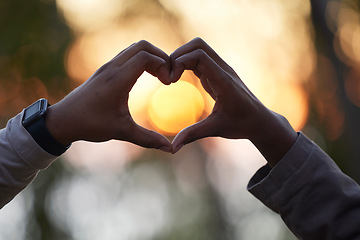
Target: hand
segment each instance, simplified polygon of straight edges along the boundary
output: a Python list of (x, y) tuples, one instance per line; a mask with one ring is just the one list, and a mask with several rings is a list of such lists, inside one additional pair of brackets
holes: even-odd
[(158, 78), (163, 84), (170, 84), (170, 64), (168, 55), (156, 47), (145, 41), (140, 41), (124, 50), (94, 73), (86, 82), (72, 92), (66, 97), (56, 104), (50, 107), (46, 119), (46, 124), (53, 136), (63, 145), (67, 145), (76, 140), (83, 140), (99, 142), (114, 139), (128, 141), (141, 146), (149, 148), (157, 148), (169, 152), (171, 151), (171, 143), (162, 135), (156, 132), (143, 128), (135, 123), (130, 114), (128, 104), (129, 93), (135, 83), (142, 73), (146, 71)]
[(196, 38), (178, 49), (170, 55), (172, 66), (171, 81), (176, 82), (180, 77), (184, 70), (192, 70), (200, 80), (204, 88), (212, 97), (215, 101), (215, 105), (211, 114), (203, 120), (182, 130), (173, 140), (173, 153), (177, 152), (182, 146), (201, 138), (217, 136), (233, 139), (250, 139), (269, 162), (269, 164), (273, 166), (279, 161), (295, 142), (297, 135), (285, 118), (267, 109), (245, 85), (232, 68), (218, 56), (218, 54), (207, 44), (203, 40)]

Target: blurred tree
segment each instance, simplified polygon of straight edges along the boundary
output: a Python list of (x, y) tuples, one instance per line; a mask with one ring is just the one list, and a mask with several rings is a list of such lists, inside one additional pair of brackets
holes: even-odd
[[(358, 161), (360, 154), (360, 123), (360, 108), (353, 104), (349, 99), (345, 90), (345, 78), (352, 66), (338, 58), (334, 46), (338, 36), (334, 34), (336, 31), (331, 31), (327, 22), (327, 10), (330, 1), (326, 0), (311, 0), (312, 14), (312, 21), (314, 28), (314, 40), (318, 55), (315, 89), (311, 95), (311, 101), (313, 105), (310, 120), (308, 125), (312, 125), (321, 132), (326, 142), (326, 150), (342, 169), (360, 184), (360, 161)], [(336, 1), (348, 4), (354, 4), (359, 6), (360, 2), (350, 0), (348, 1)]]
[[(66, 92), (68, 89), (69, 82), (64, 69), (64, 56), (68, 45), (72, 39), (71, 32), (59, 15), (56, 7), (55, 0), (16, 0), (12, 1), (0, 1), (0, 88), (8, 90), (2, 92), (0, 99), (0, 105), (10, 105), (12, 109), (19, 110), (19, 104), (26, 104), (34, 100), (31, 96), (38, 90), (40, 85), (42, 89), (42, 94), (48, 90), (52, 95), (56, 96), (59, 91)], [(6, 111), (2, 111), (2, 115), (6, 115)], [(24, 99), (24, 101), (19, 101), (19, 99)], [(15, 114), (12, 112), (8, 114)]]

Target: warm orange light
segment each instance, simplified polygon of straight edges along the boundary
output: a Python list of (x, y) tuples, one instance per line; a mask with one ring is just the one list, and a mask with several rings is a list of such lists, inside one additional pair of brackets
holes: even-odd
[(285, 116), (295, 130), (301, 130), (307, 121), (309, 109), (308, 103), (307, 96), (305, 92), (299, 84), (289, 82), (285, 82), (281, 84), (277, 84), (272, 95), (266, 99), (267, 106), (272, 110), (276, 112)]
[(340, 41), (340, 45), (341, 49), (345, 55), (353, 61), (360, 62), (360, 24), (359, 26), (360, 21), (360, 17), (359, 13), (352, 9), (347, 7), (342, 7), (340, 10), (338, 20), (339, 29), (338, 34)]
[(156, 130), (165, 134), (174, 135), (184, 128), (197, 122), (204, 111), (204, 101), (202, 96), (198, 89), (193, 85), (184, 81), (180, 81), (169, 86), (162, 86), (155, 92), (150, 101), (149, 112), (150, 119)]
[(162, 86), (162, 83), (157, 79), (146, 72), (144, 72), (137, 81), (133, 87), (129, 95), (128, 105), (131, 115), (135, 121), (137, 123), (145, 127), (150, 127), (149, 124), (147, 110), (149, 106), (149, 102), (151, 98), (158, 88)]
[(66, 70), (68, 74), (71, 78), (73, 80), (78, 84), (82, 84), (94, 71), (95, 68), (90, 64), (89, 60), (90, 59), (86, 57), (84, 53), (87, 52), (86, 44), (84, 44), (84, 38), (78, 38), (72, 45), (68, 50), (67, 54), (67, 58), (65, 60), (65, 64)]

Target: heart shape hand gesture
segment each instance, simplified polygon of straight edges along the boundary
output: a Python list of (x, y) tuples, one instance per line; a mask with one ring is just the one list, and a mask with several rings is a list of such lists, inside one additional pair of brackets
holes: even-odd
[[(105, 141), (115, 139), (126, 141), (148, 148), (155, 148), (174, 153), (186, 144), (202, 138), (214, 136), (235, 139), (250, 139), (266, 157), (278, 158), (291, 147), (296, 138), (296, 133), (284, 118), (266, 108), (245, 85), (232, 68), (224, 61), (218, 55), (213, 49), (200, 38), (196, 38), (178, 49), (169, 56), (158, 48), (145, 41), (141, 41), (128, 47), (99, 69), (83, 84), (58, 103), (49, 108), (46, 124), (51, 132), (58, 141), (65, 145), (77, 140), (98, 141)], [(159, 79), (165, 85), (177, 82), (185, 70), (192, 70), (200, 80), (202, 85), (215, 101), (212, 113), (205, 119), (180, 131), (171, 144), (162, 134), (144, 128), (135, 123), (130, 114), (128, 104), (129, 93), (141, 74), (146, 71)], [(274, 139), (280, 143), (280, 147), (274, 147)]]

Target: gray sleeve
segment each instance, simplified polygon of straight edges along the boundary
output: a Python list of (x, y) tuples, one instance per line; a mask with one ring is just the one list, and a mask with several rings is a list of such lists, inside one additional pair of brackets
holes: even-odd
[(23, 112), (8, 121), (6, 128), (0, 130), (0, 208), (1, 208), (10, 201), (33, 180), (39, 171), (49, 166), (56, 158), (56, 156), (50, 155), (39, 146), (36, 143), (31, 136), (22, 125), (21, 122)]
[(251, 193), (268, 207), (274, 211), (280, 214), (282, 218), (291, 231), (298, 237), (302, 239), (360, 239), (360, 188), (358, 184), (342, 172), (330, 157), (311, 141), (301, 133), (299, 133), (298, 139), (292, 148), (276, 166), (272, 169), (267, 165), (258, 170), (251, 179), (248, 185), (248, 189)]

